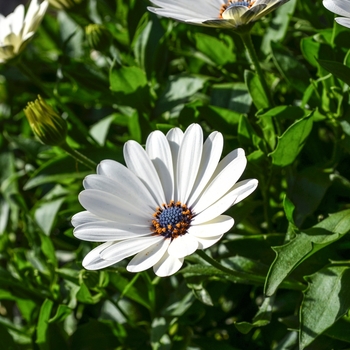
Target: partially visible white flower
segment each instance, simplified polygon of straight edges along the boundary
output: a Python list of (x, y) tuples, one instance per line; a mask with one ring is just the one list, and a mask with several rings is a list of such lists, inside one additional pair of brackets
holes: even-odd
[(18, 55), (24, 48), (26, 44), (32, 37), (35, 33), (44, 16), (49, 3), (45, 0), (40, 4), (39, 0), (32, 0), (25, 16), (25, 7), (22, 5), (17, 6), (13, 13), (11, 13), (6, 17), (0, 14), (0, 63), (4, 63)]
[(350, 0), (323, 0), (323, 4), (325, 8), (334, 13), (344, 17), (336, 17), (335, 20), (337, 23), (343, 26), (350, 28)]
[(244, 180), (237, 183), (245, 168), (247, 161), (243, 149), (235, 149), (219, 162), (223, 147), (223, 135), (218, 132), (212, 132), (203, 144), (203, 133), (199, 124), (191, 124), (184, 133), (178, 128), (171, 129), (166, 136), (161, 131), (154, 131), (148, 137), (145, 149), (135, 141), (127, 141), (124, 147), (124, 156), (127, 167), (112, 160), (104, 160), (97, 166), (97, 175), (88, 175), (83, 182), (85, 190), (80, 193), (79, 201), (86, 210), (73, 216), (74, 235), (80, 239), (93, 242), (105, 242), (89, 252), (82, 262), (85, 269), (94, 270), (110, 266), (128, 257), (135, 255), (128, 265), (127, 270), (131, 272), (139, 272), (152, 267), (157, 276), (170, 276), (181, 268), (185, 257), (193, 253), (198, 249), (205, 249), (216, 243), (234, 224), (233, 218), (222, 213), (251, 194), (257, 187), (258, 181), (254, 179)]
[(148, 10), (162, 16), (172, 18), (176, 20), (193, 24), (206, 26), (231, 28), (236, 29), (242, 26), (248, 25), (258, 20), (289, 0), (248, 0), (244, 1), (234, 0), (150, 0), (156, 7), (148, 7)]

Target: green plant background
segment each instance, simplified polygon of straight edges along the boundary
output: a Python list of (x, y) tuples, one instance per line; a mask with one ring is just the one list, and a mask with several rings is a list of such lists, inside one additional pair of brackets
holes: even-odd
[[(232, 31), (193, 26), (158, 17), (147, 11), (148, 2), (143, 0), (88, 0), (66, 12), (49, 9), (34, 39), (14, 62), (0, 66), (0, 334), (2, 349), (78, 350), (99, 349), (216, 349), (231, 350), (350, 349), (350, 319), (347, 314), (350, 306), (350, 240), (347, 234), (350, 228), (350, 112), (349, 97), (350, 73), (350, 30), (334, 23), (334, 15), (323, 8), (321, 1), (290, 1), (253, 26), (252, 38), (275, 104), (272, 108), (266, 100), (239, 36)], [(225, 273), (208, 264), (197, 253), (187, 258), (183, 268), (174, 276), (158, 279), (151, 270), (136, 274), (125, 271), (126, 261), (100, 271), (85, 271), (80, 262), (95, 244), (73, 238), (71, 216), (82, 210), (77, 197), (84, 177), (92, 172), (57, 148), (43, 145), (35, 139), (22, 111), (39, 94), (68, 120), (68, 144), (94, 160), (113, 159), (123, 163), (122, 148), (125, 141), (132, 139), (144, 144), (148, 134), (155, 129), (166, 131), (175, 126), (184, 129), (193, 122), (201, 124), (207, 136), (213, 129), (223, 133), (225, 141), (224, 155), (238, 146), (245, 149), (249, 162), (243, 178), (258, 178), (260, 187), (249, 197), (227, 212), (235, 219), (235, 225), (220, 242), (206, 252), (234, 273)], [(91, 23), (103, 24), (109, 32), (99, 51), (92, 50), (83, 28)]]

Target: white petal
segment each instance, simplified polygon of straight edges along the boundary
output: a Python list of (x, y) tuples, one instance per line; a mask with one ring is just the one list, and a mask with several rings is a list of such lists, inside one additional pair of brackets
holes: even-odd
[(182, 267), (183, 263), (183, 258), (180, 259), (173, 256), (171, 256), (166, 252), (158, 263), (154, 265), (153, 269), (156, 275), (160, 277), (166, 277), (171, 275), (175, 273)]
[(350, 28), (350, 18), (337, 17), (336, 19), (335, 17), (335, 21), (339, 24), (348, 28)]
[(116, 262), (112, 261), (108, 261), (101, 259), (100, 255), (101, 254), (99, 253), (112, 244), (111, 242), (107, 242), (100, 245), (88, 253), (83, 260), (82, 264), (85, 269), (90, 270), (96, 270), (104, 268), (112, 265)]
[[(22, 5), (18, 5), (12, 14), (11, 25), (13, 34), (19, 35), (22, 29), (24, 20), (24, 12), (25, 14), (24, 6)], [(10, 19), (10, 16), (8, 16), (8, 19)]]
[(181, 129), (178, 128), (174, 128), (170, 130), (169, 131), (166, 136), (167, 140), (168, 140), (171, 151), (173, 161), (174, 183), (174, 201), (176, 202), (179, 200), (178, 195), (177, 182), (178, 182), (177, 178), (178, 156), (179, 150), (182, 143), (184, 134), (183, 133)]
[(198, 245), (198, 249), (202, 249), (202, 250), (207, 248), (210, 247), (215, 244), (221, 239), (224, 234), (221, 234), (221, 235), (209, 237), (207, 238), (197, 237)]
[(83, 211), (76, 214), (72, 217), (71, 222), (74, 227), (91, 222), (95, 222), (97, 221), (101, 222), (104, 220), (100, 218), (87, 211)]
[(197, 124), (191, 124), (185, 132), (183, 141), (180, 147), (178, 158), (177, 179), (178, 183), (178, 187), (179, 199), (181, 203), (186, 203), (191, 192), (196, 178), (197, 176), (201, 158), (202, 154), (203, 144), (203, 135), (201, 127)]
[(144, 213), (139, 211), (129, 203), (125, 201), (123, 201), (111, 194), (97, 190), (90, 189), (82, 191), (79, 195), (79, 200), (82, 206), (87, 210), (93, 214), (102, 218), (113, 221), (136, 224), (140, 225), (151, 224), (152, 218), (148, 215)]
[(111, 160), (104, 160), (97, 166), (97, 174), (104, 175), (113, 180), (121, 187), (125, 187), (128, 191), (127, 197), (134, 201), (138, 201), (143, 196), (145, 203), (149, 203), (150, 208), (155, 208), (159, 205), (139, 178), (129, 169), (123, 165), (115, 161)]
[(39, 6), (39, 2), (36, 0), (32, 0), (28, 9), (25, 19), (25, 25), (23, 31), (24, 34), (30, 32), (36, 31), (43, 18), (45, 14), (49, 4), (48, 1), (43, 1)]
[(234, 224), (234, 219), (229, 216), (224, 215), (220, 215), (214, 219), (203, 223), (198, 225), (192, 225), (189, 230), (189, 234), (194, 236), (197, 238), (199, 237), (204, 238), (208, 238), (217, 236), (227, 232), (231, 229)]
[(215, 218), (221, 214), (234, 204), (235, 204), (242, 200), (252, 193), (256, 188), (259, 182), (255, 179), (248, 179), (250, 180), (245, 180), (238, 183), (233, 186), (228, 193), (211, 206), (193, 218), (192, 223), (193, 225), (197, 225), (211, 220)]
[(173, 239), (168, 249), (168, 254), (177, 258), (184, 258), (184, 257), (192, 254), (196, 251), (198, 247), (198, 243), (195, 237), (189, 234), (186, 234)]
[[(170, 0), (152, 0), (151, 2), (156, 5), (163, 8), (162, 15), (165, 17), (171, 17), (177, 19), (176, 15), (181, 16), (186, 14), (195, 18), (198, 17), (208, 18), (209, 17), (217, 17), (220, 11), (221, 6), (226, 1), (222, 0), (203, 1), (199, 0), (193, 3), (186, 0), (178, 0), (174, 1)], [(147, 8), (151, 11), (157, 13), (162, 9), (156, 8)], [(172, 15), (167, 15), (167, 13), (172, 13)]]
[(164, 192), (166, 199), (166, 203), (168, 203), (172, 200), (174, 200), (174, 178), (173, 163), (171, 151), (169, 143), (167, 139), (163, 133), (159, 131), (153, 131), (148, 137), (146, 143), (146, 151), (149, 157), (152, 161), (161, 181)]
[(100, 252), (100, 257), (105, 260), (121, 261), (125, 258), (133, 255), (138, 253), (143, 250), (165, 239), (161, 236), (151, 236), (149, 237), (143, 237), (132, 239), (125, 240), (120, 242), (117, 242), (112, 244), (104, 250)]
[(339, 0), (324, 0), (323, 3), (324, 7), (326, 8), (330, 11), (336, 14), (341, 16), (350, 17), (350, 3), (349, 1)]
[(237, 149), (227, 155), (219, 164), (210, 182), (192, 209), (196, 213), (200, 213), (214, 203), (220, 198), (225, 195), (241, 176), (246, 166), (247, 161), (243, 149)]
[(144, 184), (152, 195), (156, 202), (160, 205), (166, 202), (164, 192), (159, 177), (155, 168), (153, 164), (149, 158), (146, 152), (137, 142), (133, 141), (127, 141), (124, 146), (124, 155), (125, 161), (129, 169), (138, 177), (139, 177)]
[(163, 240), (140, 252), (131, 260), (126, 269), (130, 272), (138, 272), (146, 270), (153, 266), (160, 261), (160, 260), (164, 255), (170, 243), (170, 239), (165, 239), (167, 240)]
[(239, 182), (236, 184), (230, 189), (237, 197), (234, 204), (237, 204), (248, 196), (257, 188), (258, 184), (258, 180), (254, 179), (248, 179)]
[(217, 166), (220, 159), (223, 147), (223, 137), (221, 133), (217, 132), (212, 132), (206, 140), (203, 147), (203, 152), (197, 178), (193, 188), (193, 190), (187, 203), (188, 207), (192, 207), (195, 201), (198, 197), (206, 185), (213, 174)]
[[(136, 192), (134, 187), (129, 183), (118, 183), (111, 179), (103, 175), (96, 175), (89, 175), (83, 180), (83, 185), (86, 190), (93, 189), (105, 192), (115, 196), (119, 202), (128, 202), (140, 212), (144, 212), (147, 216), (151, 216), (154, 212), (156, 207), (152, 208), (149, 204), (148, 200), (150, 196), (148, 191), (144, 187), (144, 191)], [(154, 202), (152, 199), (152, 203)]]
[(94, 242), (116, 241), (128, 239), (132, 239), (137, 238), (142, 236), (151, 235), (150, 228), (147, 226), (141, 226), (122, 224), (114, 222), (108, 221), (103, 221), (101, 222), (87, 223), (76, 227), (73, 232), (74, 236), (82, 240)]

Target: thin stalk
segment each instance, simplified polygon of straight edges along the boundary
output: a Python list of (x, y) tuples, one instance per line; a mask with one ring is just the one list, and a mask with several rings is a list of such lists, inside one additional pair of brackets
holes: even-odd
[(257, 282), (260, 284), (264, 284), (265, 282), (265, 278), (266, 277), (249, 274), (246, 273), (233, 270), (222, 265), (217, 261), (212, 258), (208, 255), (202, 250), (198, 249), (196, 252), (200, 257), (211, 265), (220, 270), (232, 276), (239, 278), (246, 279), (252, 281)]
[(89, 168), (95, 170), (97, 165), (97, 163), (96, 163), (84, 155), (77, 151), (73, 149), (66, 143), (62, 144), (61, 143), (60, 147), (75, 159), (79, 162), (83, 164)]
[[(264, 276), (255, 275), (251, 272), (247, 273), (234, 270), (227, 268), (209, 256), (202, 250), (197, 250), (196, 252), (201, 258), (207, 262), (212, 266), (225, 273), (234, 277), (240, 278), (245, 280), (248, 282), (254, 282), (260, 285), (264, 285), (266, 277)], [(295, 290), (301, 290), (305, 289), (305, 285), (301, 283), (296, 281), (291, 281), (285, 280), (279, 285), (283, 288)]]
[(82, 131), (85, 136), (90, 137), (88, 129), (86, 127), (79, 119), (75, 114), (66, 104), (62, 103), (58, 97), (40, 81), (37, 77), (26, 65), (19, 61), (17, 65), (22, 72), (24, 74), (36, 85), (49, 97), (53, 99), (54, 99), (57, 104), (62, 110), (68, 114), (68, 116), (75, 125)]
[(250, 31), (246, 32), (239, 33), (240, 37), (241, 37), (246, 49), (253, 64), (255, 68), (255, 70), (259, 78), (261, 84), (264, 90), (267, 100), (269, 104), (269, 107), (272, 107), (274, 104), (270, 93), (270, 89), (267, 84), (262, 70), (252, 41)]

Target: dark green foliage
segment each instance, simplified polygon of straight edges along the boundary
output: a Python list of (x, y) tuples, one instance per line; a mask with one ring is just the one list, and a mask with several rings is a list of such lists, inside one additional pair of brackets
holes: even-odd
[[(324, 8), (321, 1), (290, 1), (253, 26), (252, 38), (275, 105), (271, 107), (258, 77), (248, 59), (239, 36), (228, 30), (193, 26), (158, 17), (147, 12), (148, 1), (143, 0), (86, 0), (79, 6), (65, 12), (49, 11), (34, 38), (16, 63), (0, 66), (0, 349), (16, 350), (203, 349), (244, 350), (350, 349), (349, 324), (350, 277), (349, 273), (350, 231), (350, 58), (349, 29), (334, 24), (333, 15)], [(226, 212), (235, 219), (235, 227), (206, 252), (233, 273), (226, 273), (209, 264), (196, 254), (186, 258), (184, 266), (175, 276), (158, 279), (151, 270), (136, 274), (127, 273), (125, 261), (101, 271), (85, 271), (81, 265), (82, 258), (96, 245), (74, 238), (70, 218), (82, 209), (78, 201), (83, 178), (92, 171), (69, 157), (59, 148), (45, 146), (34, 139), (22, 109), (39, 94), (68, 121), (68, 144), (95, 161), (113, 159), (123, 163), (122, 148), (126, 140), (133, 139), (144, 145), (149, 132), (158, 129), (164, 132), (175, 126), (185, 128), (193, 122), (201, 124), (206, 134), (214, 130), (220, 131), (225, 137), (224, 155), (239, 146), (245, 149), (249, 161), (243, 178), (258, 178), (259, 186), (255, 193)], [(110, 45), (101, 52), (92, 51), (84, 35), (84, 27), (91, 23), (101, 24), (109, 31)]]

